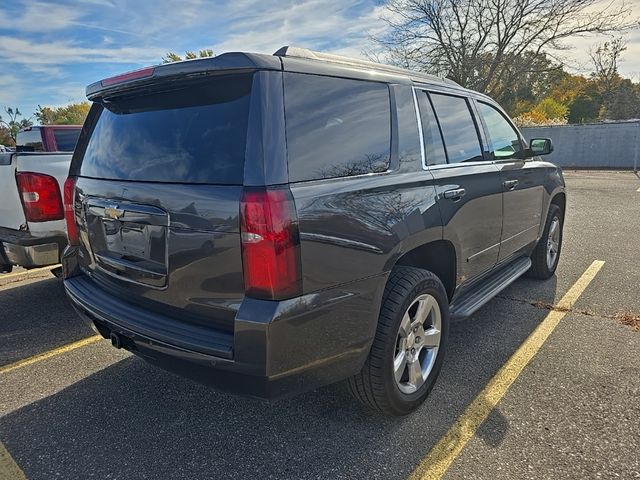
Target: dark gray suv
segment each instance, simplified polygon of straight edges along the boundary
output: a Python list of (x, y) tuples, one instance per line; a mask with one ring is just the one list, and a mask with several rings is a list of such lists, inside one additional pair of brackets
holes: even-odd
[(559, 168), (538, 158), (553, 149), (548, 138), (526, 143), (502, 109), (491, 99), (446, 80), (401, 69), (286, 46), (273, 55), (237, 53), (152, 67), (106, 79), (87, 87), (87, 97), (94, 102), (79, 139), (64, 192), (70, 244), (63, 259), (66, 292), (77, 310), (102, 336), (157, 365), (235, 392), (270, 398), (294, 394), (346, 378), (353, 394), (365, 404), (387, 414), (404, 415), (419, 406), (431, 389), (443, 362), (450, 318), (468, 316), (525, 272), (542, 280), (554, 274), (560, 253), (565, 205), (564, 181)]

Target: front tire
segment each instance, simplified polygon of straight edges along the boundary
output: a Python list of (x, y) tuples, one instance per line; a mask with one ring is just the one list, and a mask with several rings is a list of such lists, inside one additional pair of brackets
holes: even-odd
[(436, 275), (428, 271), (411, 267), (398, 267), (392, 272), (385, 288), (377, 330), (371, 350), (362, 371), (347, 381), (352, 395), (366, 406), (388, 415), (400, 416), (408, 414), (422, 404), (431, 390), (440, 371), (444, 357), (449, 325), (449, 314), (448, 299), (443, 285)]
[(551, 204), (548, 213), (543, 234), (531, 256), (532, 265), (527, 275), (537, 279), (545, 280), (551, 277), (555, 272), (559, 261), (562, 244), (562, 235), (564, 215), (562, 210), (557, 204)]

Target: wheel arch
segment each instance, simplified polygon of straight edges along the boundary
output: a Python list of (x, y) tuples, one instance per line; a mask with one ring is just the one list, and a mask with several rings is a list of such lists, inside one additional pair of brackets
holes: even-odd
[(566, 210), (566, 193), (563, 191), (558, 191), (552, 196), (550, 201), (550, 205), (553, 204), (558, 205), (561, 209), (563, 213), (563, 215)]
[(457, 268), (456, 252), (452, 243), (446, 240), (437, 240), (414, 247), (401, 255), (393, 266), (408, 266), (428, 270), (435, 274), (443, 284), (449, 300), (452, 298), (456, 288)]

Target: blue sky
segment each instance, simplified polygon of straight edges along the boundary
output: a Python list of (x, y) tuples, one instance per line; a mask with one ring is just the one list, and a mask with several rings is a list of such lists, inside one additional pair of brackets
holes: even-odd
[[(83, 100), (86, 85), (102, 78), (159, 62), (166, 52), (212, 48), (216, 53), (237, 50), (271, 53), (281, 46), (290, 44), (355, 56), (359, 56), (368, 43), (369, 34), (380, 33), (383, 26), (379, 19), (383, 10), (378, 0), (239, 0), (235, 1), (191, 0), (174, 1), (166, 0), (11, 0), (0, 4), (0, 106), (18, 106), (27, 117), (34, 112), (37, 105), (56, 106)], [(640, 81), (640, 35), (636, 32), (631, 37), (622, 72)], [(567, 53), (578, 63), (585, 61), (588, 43), (582, 42)], [(636, 10), (640, 14), (640, 0), (631, 0)]]

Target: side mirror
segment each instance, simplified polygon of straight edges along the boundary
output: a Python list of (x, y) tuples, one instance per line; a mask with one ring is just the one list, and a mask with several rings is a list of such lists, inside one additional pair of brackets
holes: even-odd
[(532, 156), (536, 156), (547, 155), (553, 152), (554, 150), (551, 138), (543, 138), (541, 139), (531, 139), (530, 144), (529, 150)]

